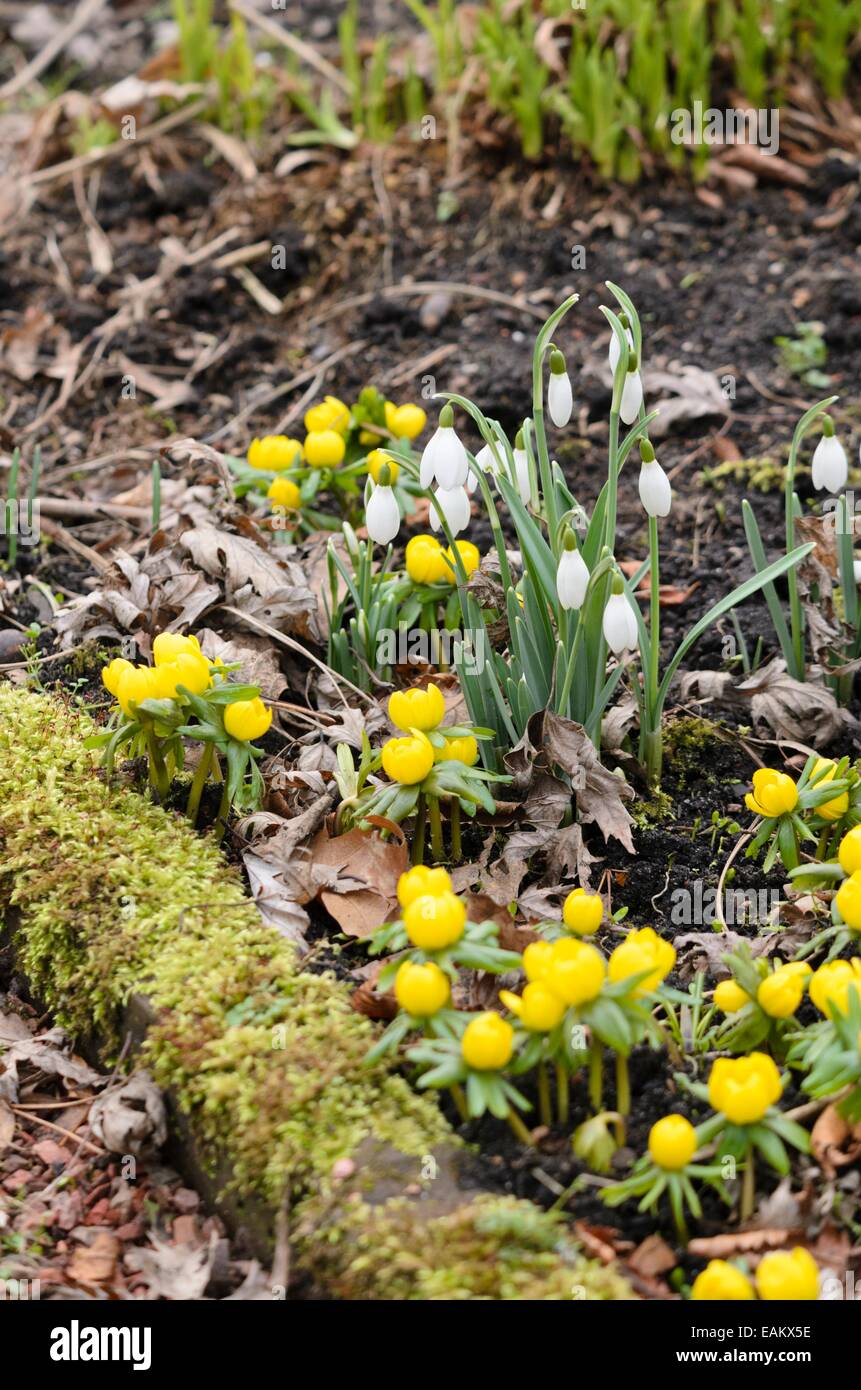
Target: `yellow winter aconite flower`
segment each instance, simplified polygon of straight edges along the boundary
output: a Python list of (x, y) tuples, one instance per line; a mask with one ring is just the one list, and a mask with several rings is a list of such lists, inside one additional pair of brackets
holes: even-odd
[(553, 959), (553, 947), (550, 942), (539, 940), (526, 946), (523, 952), (522, 961), (524, 971), (528, 981), (542, 980), (546, 977)]
[(449, 980), (442, 970), (433, 962), (419, 964), (407, 961), (400, 966), (395, 979), (395, 996), (400, 1007), (415, 1017), (425, 1018), (434, 1015), (448, 1003), (450, 996)]
[(509, 991), (500, 991), (500, 1001), (516, 1015), (527, 1030), (540, 1033), (550, 1032), (560, 1023), (566, 1011), (566, 1004), (546, 984), (537, 981), (526, 983), (521, 996)]
[(426, 412), (420, 407), (412, 403), (408, 403), (398, 406), (388, 400), (385, 404), (385, 423), (389, 432), (397, 438), (404, 438), (411, 441), (417, 437), (425, 427), (427, 420)]
[(380, 482), (380, 470), (385, 464), (389, 469), (389, 484), (394, 485), (400, 473), (400, 464), (382, 449), (377, 449), (369, 453), (367, 460), (368, 472), (376, 484)]
[(750, 1301), (755, 1299), (754, 1288), (747, 1276), (735, 1266), (723, 1260), (713, 1259), (696, 1278), (692, 1286), (691, 1295), (692, 1300), (701, 1301)]
[(734, 1059), (720, 1058), (714, 1063), (709, 1077), (708, 1088), (710, 1105), (734, 1124), (743, 1125), (755, 1123), (762, 1119), (768, 1109), (778, 1101), (782, 1093), (782, 1085), (778, 1069), (773, 1059), (762, 1052), (754, 1052), (748, 1056)]
[(174, 633), (159, 633), (153, 641), (153, 660), (156, 667), (173, 662), (182, 654), (200, 655), (200, 646), (197, 638), (193, 636), (184, 636)]
[(429, 584), (452, 580), (452, 571), (442, 547), (435, 537), (428, 535), (418, 535), (411, 538), (406, 547), (405, 554), (405, 566), (408, 575), (413, 582), (419, 584)]
[(273, 480), (267, 492), (267, 496), (273, 504), (280, 506), (292, 511), (298, 511), (301, 506), (301, 495), (299, 487), (291, 480), (287, 478), (279, 477)]
[(694, 1127), (684, 1116), (673, 1114), (664, 1117), (656, 1122), (652, 1127), (649, 1134), (648, 1145), (650, 1156), (659, 1167), (672, 1171), (680, 1170), (689, 1163), (697, 1149), (697, 1139)]
[(766, 1014), (777, 1019), (785, 1019), (795, 1014), (803, 999), (805, 983), (805, 974), (789, 967), (779, 967), (763, 979), (757, 990), (757, 1001)]
[(466, 908), (462, 901), (449, 890), (435, 895), (427, 895), (414, 899), (404, 910), (403, 920), (405, 929), (412, 944), (422, 950), (427, 952), (442, 950), (456, 943), (462, 937), (466, 922)]
[(423, 732), (435, 729), (441, 722), (445, 715), (445, 700), (438, 686), (432, 684), (425, 688), (416, 687), (405, 691), (396, 691), (388, 698), (388, 713), (391, 721), (399, 730), (408, 731), (417, 729)]
[(399, 876), (397, 888), (398, 901), (403, 909), (417, 898), (425, 896), (435, 896), (452, 890), (451, 877), (443, 867), (428, 867), (424, 865), (417, 865)]
[(233, 738), (243, 741), (249, 741), (260, 737), (268, 731), (272, 722), (272, 712), (258, 696), (246, 701), (237, 701), (226, 706), (224, 712), (225, 729)]
[[(479, 549), (471, 542), (464, 540), (455, 540), (455, 548), (460, 556), (467, 578), (471, 576), (480, 565), (481, 557)], [(446, 577), (456, 582), (457, 574), (456, 563), (452, 548), (449, 547), (442, 551), (446, 569)]]
[(819, 1270), (814, 1257), (804, 1247), (797, 1247), (790, 1251), (774, 1251), (765, 1255), (758, 1265), (755, 1275), (756, 1286), (760, 1299), (767, 1301), (812, 1301), (819, 1297)]
[(664, 940), (650, 927), (630, 932), (623, 943), (614, 950), (610, 957), (608, 971), (610, 980), (614, 983), (647, 970), (650, 972), (637, 987), (635, 993), (642, 994), (655, 990), (675, 964), (676, 952), (672, 945)]
[(850, 829), (842, 838), (838, 850), (838, 859), (841, 867), (846, 874), (851, 876), (861, 870), (861, 824)]
[(512, 1055), (514, 1047), (514, 1033), (512, 1025), (495, 1012), (489, 1011), (479, 1015), (468, 1024), (464, 1032), (461, 1044), (462, 1056), (467, 1065), (476, 1070), (497, 1070), (506, 1066)]
[(714, 990), (714, 1002), (717, 1008), (727, 1015), (737, 1012), (751, 1002), (751, 998), (735, 980), (727, 980), (719, 983)]
[(434, 749), (423, 732), (417, 730), (411, 737), (389, 739), (382, 747), (382, 766), (387, 775), (392, 781), (407, 785), (413, 785), (425, 780), (434, 764)]
[(444, 747), (435, 749), (435, 762), (458, 761), (470, 767), (477, 763), (479, 755), (478, 744), (476, 738), (470, 734), (458, 737), (446, 738)]
[(346, 451), (346, 445), (343, 436), (334, 429), (326, 429), (308, 434), (304, 448), (305, 462), (312, 467), (336, 467), (342, 462)]
[(103, 684), (108, 692), (116, 697), (120, 678), (124, 672), (134, 670), (133, 664), (124, 658), (115, 658), (102, 669), (101, 676)]
[(270, 472), (279, 472), (301, 463), (304, 449), (298, 440), (280, 435), (254, 439), (248, 449), (247, 460), (251, 467)]
[(594, 947), (576, 938), (563, 938), (553, 943), (547, 968), (542, 977), (544, 983), (569, 1006), (581, 1005), (594, 999), (600, 992), (606, 976), (606, 965), (603, 955)]
[(153, 686), (155, 697), (164, 699), (176, 697), (178, 686), (182, 686), (195, 695), (199, 695), (209, 688), (211, 681), (209, 662), (199, 651), (184, 651), (178, 653), (174, 659), (157, 666), (153, 673), (155, 678)]
[(850, 928), (857, 931), (861, 930), (861, 871), (856, 871), (842, 883), (836, 894), (836, 905), (842, 919)]
[(809, 995), (815, 1006), (826, 1018), (830, 1016), (829, 1005), (834, 1005), (841, 1013), (846, 1014), (849, 1007), (849, 991), (853, 986), (861, 999), (861, 958), (855, 957), (850, 960), (834, 960), (821, 965), (810, 978)]
[(305, 429), (309, 435), (326, 431), (335, 431), (343, 435), (349, 430), (350, 416), (349, 407), (342, 401), (331, 395), (327, 395), (322, 403), (312, 407), (305, 413), (304, 420)]
[[(817, 814), (830, 821), (836, 820), (845, 814), (849, 806), (849, 799), (848, 792), (844, 792), (814, 808)], [(836, 767), (834, 760), (819, 758), (814, 765), (810, 775), (810, 784), (825, 783), (834, 779)]]
[(798, 793), (796, 784), (791, 777), (786, 774), (773, 769), (766, 768), (755, 771), (753, 775), (753, 791), (745, 795), (745, 803), (750, 810), (763, 817), (776, 817), (794, 810), (798, 801)]
[(155, 669), (141, 666), (137, 667), (130, 666), (128, 670), (121, 671), (117, 685), (116, 696), (122, 710), (128, 717), (133, 718), (132, 704), (137, 705), (149, 698), (157, 698), (155, 687), (156, 681)]
[(568, 928), (580, 936), (594, 935), (602, 923), (604, 910), (603, 902), (599, 894), (591, 893), (582, 888), (577, 888), (567, 895), (563, 908), (563, 921)]

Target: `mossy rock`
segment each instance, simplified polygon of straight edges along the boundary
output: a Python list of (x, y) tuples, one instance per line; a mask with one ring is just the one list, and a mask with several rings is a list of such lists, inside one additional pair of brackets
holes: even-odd
[[(275, 1214), (289, 1203), (297, 1264), (324, 1288), (347, 1298), (629, 1298), (632, 1293), (620, 1275), (582, 1257), (561, 1222), (527, 1202), (468, 1195), (458, 1187), (458, 1145), (433, 1096), (419, 1094), (385, 1060), (369, 1066), (365, 1060), (376, 1027), (352, 1009), (348, 990), (331, 975), (304, 971), (294, 947), (262, 922), (241, 881), (213, 841), (126, 786), (107, 785), (83, 743), (93, 724), (54, 698), (0, 687), (0, 904), (19, 964), (35, 994), (77, 1039), (99, 1036), (107, 1054), (118, 1052), (134, 1002), (143, 1060), (170, 1095), (193, 1166), (206, 1173), (210, 1195), (228, 1211), (257, 1207), (271, 1233)], [(370, 1255), (375, 1239), (389, 1251), (385, 1261)]]

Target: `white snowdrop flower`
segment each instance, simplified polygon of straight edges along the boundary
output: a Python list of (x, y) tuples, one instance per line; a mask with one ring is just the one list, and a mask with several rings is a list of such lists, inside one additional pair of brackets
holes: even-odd
[(819, 490), (824, 488), (834, 495), (846, 487), (848, 476), (848, 462), (844, 447), (835, 436), (833, 424), (829, 416), (823, 416), (823, 434), (813, 454), (812, 467), (812, 479), (814, 487)]
[[(629, 425), (635, 422), (639, 415), (640, 408), (643, 402), (643, 389), (640, 374), (635, 365), (633, 371), (630, 367), (626, 375), (620, 405), (620, 416), (623, 422)], [(632, 360), (636, 365), (636, 357), (629, 358), (629, 364)]]
[(550, 358), (550, 375), (547, 400), (549, 414), (555, 426), (560, 428), (568, 425), (573, 409), (573, 396), (571, 384), (566, 368), (565, 359), (562, 353), (554, 349)]
[(577, 548), (573, 533), (568, 529), (566, 533), (556, 575), (556, 585), (559, 602), (562, 608), (568, 610), (579, 610), (584, 603), (590, 578), (590, 572), (580, 552)]
[(613, 590), (607, 602), (602, 619), (602, 629), (605, 640), (613, 653), (618, 656), (625, 650), (636, 651), (638, 647), (638, 629), (635, 614), (627, 596), (621, 579), (615, 579), (613, 586)]
[[(475, 462), (482, 471), (495, 478), (499, 471), (496, 457), (490, 444), (484, 444), (475, 456)], [(470, 469), (466, 484), (469, 493), (474, 493), (478, 486), (478, 478), (475, 472)], [(501, 457), (503, 453), (503, 447), (500, 443), (498, 450)]]
[(441, 488), (448, 490), (465, 485), (469, 474), (469, 464), (466, 450), (453, 428), (453, 410), (448, 402), (440, 412), (438, 428), (425, 447), (420, 464), (420, 483), (423, 488), (429, 488), (435, 480)]
[(400, 513), (396, 497), (389, 483), (390, 473), (388, 467), (384, 466), (380, 471), (380, 482), (375, 486), (366, 507), (365, 522), (368, 535), (373, 542), (384, 545), (388, 544), (397, 534), (400, 527)]
[[(458, 486), (451, 489), (438, 488), (434, 495), (441, 507), (447, 524), (454, 536), (468, 527), (470, 518), (470, 500), (465, 487)], [(431, 504), (429, 516), (431, 528), (435, 531), (441, 530), (442, 524), (435, 506)]]
[(672, 489), (665, 471), (657, 460), (651, 443), (647, 440), (641, 440), (640, 447), (642, 461), (639, 479), (639, 495), (645, 511), (651, 517), (666, 517), (670, 512), (672, 501)]
[[(615, 332), (611, 330), (611, 334), (608, 355), (610, 371), (614, 376), (621, 354), (621, 348)], [(629, 346), (629, 350), (633, 350), (634, 342), (626, 314), (622, 314), (619, 319), (625, 331)]]
[(853, 563), (854, 579), (856, 586), (861, 586), (861, 560), (856, 559)]

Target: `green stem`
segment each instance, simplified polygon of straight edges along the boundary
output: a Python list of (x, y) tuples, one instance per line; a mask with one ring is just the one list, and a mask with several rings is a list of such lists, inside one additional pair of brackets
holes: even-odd
[(530, 1133), (520, 1116), (513, 1109), (509, 1108), (507, 1115), (507, 1120), (512, 1131), (517, 1139), (523, 1144), (532, 1148), (532, 1138)]
[(444, 857), (444, 845), (439, 800), (437, 796), (427, 793), (426, 800), (431, 837), (431, 852), (435, 863), (441, 863)]
[(627, 1058), (621, 1054), (616, 1053), (616, 1108), (621, 1118), (616, 1123), (615, 1128), (617, 1142), (621, 1148), (625, 1141), (625, 1118), (630, 1114), (631, 1106), (630, 1077)]
[(589, 1069), (588, 1088), (591, 1105), (595, 1113), (600, 1113), (602, 1105), (603, 1082), (602, 1078), (603, 1064), (603, 1046), (598, 1040), (593, 1038), (589, 1051)]
[(205, 742), (193, 779), (190, 791), (186, 810), (186, 814), (192, 826), (196, 825), (201, 797), (210, 771), (214, 749), (214, 745), (210, 742)]
[(152, 724), (148, 720), (141, 724), (148, 751), (150, 779), (151, 784), (155, 787), (159, 797), (162, 801), (166, 799), (169, 788), (169, 781), (166, 768), (160, 752)]
[(462, 1122), (467, 1123), (470, 1118), (465, 1095), (461, 1086), (457, 1083), (452, 1083), (449, 1090)]
[(453, 863), (459, 863), (462, 857), (461, 836), (461, 811), (459, 799), (455, 796), (450, 803), (450, 825), (451, 855)]
[(647, 687), (644, 693), (646, 710), (646, 726), (643, 740), (646, 766), (650, 785), (659, 783), (662, 763), (662, 742), (658, 704), (660, 648), (660, 584), (658, 531), (657, 518), (649, 516), (650, 585), (650, 656)]
[(569, 1116), (569, 1077), (568, 1072), (561, 1062), (557, 1062), (556, 1067), (557, 1093), (557, 1106), (559, 1121), (561, 1125), (567, 1124)]
[(749, 1220), (753, 1214), (755, 1206), (755, 1165), (753, 1144), (747, 1148), (741, 1196), (740, 1217), (742, 1222)]
[(225, 777), (219, 806), (216, 821), (216, 839), (218, 843), (223, 839), (227, 826), (227, 821), (230, 805), (228, 791), (229, 783), (228, 778)]
[(537, 1067), (538, 1077), (539, 1111), (542, 1123), (549, 1128), (552, 1124), (552, 1114), (549, 1081), (546, 1063), (542, 1060)]
[(422, 864), (424, 857), (426, 818), (426, 801), (424, 793), (420, 793), (418, 800), (415, 826), (411, 856), (411, 863), (415, 865)]

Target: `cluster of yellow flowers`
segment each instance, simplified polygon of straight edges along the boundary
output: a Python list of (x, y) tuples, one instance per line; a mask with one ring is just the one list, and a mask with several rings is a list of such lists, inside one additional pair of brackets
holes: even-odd
[[(450, 547), (444, 548), (434, 535), (421, 534), (412, 537), (407, 544), (405, 554), (405, 565), (408, 576), (414, 583), (423, 585), (439, 583), (453, 584), (456, 578), (455, 559)], [(455, 544), (468, 579), (479, 566), (481, 558), (479, 550), (473, 543), (458, 539)]]
[(389, 698), (388, 711), (391, 722), (408, 736), (388, 739), (382, 749), (382, 766), (390, 780), (405, 785), (413, 785), (424, 781), (436, 762), (457, 761), (470, 768), (478, 762), (478, 744), (474, 736), (468, 735), (445, 738), (442, 746), (435, 747), (426, 734), (437, 729), (445, 716), (445, 700), (437, 685), (427, 687), (394, 692)]
[(108, 692), (116, 698), (123, 713), (133, 718), (134, 707), (148, 699), (175, 698), (179, 686), (183, 686), (194, 694), (202, 694), (212, 683), (210, 664), (202, 654), (197, 637), (163, 633), (155, 637), (153, 644), (153, 666), (135, 665), (123, 658), (115, 658), (102, 670), (102, 681)]
[(713, 1259), (694, 1281), (690, 1297), (697, 1301), (753, 1301), (757, 1296), (764, 1301), (813, 1301), (819, 1297), (819, 1275), (817, 1263), (809, 1251), (802, 1247), (797, 1247), (790, 1251), (776, 1251), (766, 1254), (757, 1266), (754, 1283), (738, 1266), (720, 1259)]
[[(753, 773), (753, 790), (744, 797), (747, 807), (756, 814), (769, 819), (793, 812), (799, 804), (799, 786), (788, 774), (772, 768), (762, 768)], [(816, 812), (826, 820), (836, 821), (846, 814), (849, 806), (848, 791), (842, 793), (816, 806)], [(818, 758), (813, 765), (809, 778), (809, 784), (813, 786), (834, 779), (836, 767), (834, 760)]]
[[(203, 695), (213, 685), (212, 668), (218, 669), (220, 662), (210, 663), (202, 653), (197, 637), (161, 632), (153, 641), (153, 666), (135, 665), (124, 658), (115, 658), (102, 669), (102, 681), (106, 689), (117, 701), (124, 715), (134, 719), (136, 707), (147, 699), (176, 699), (182, 687), (194, 695)], [(224, 723), (227, 733), (236, 740), (247, 741), (263, 736), (272, 723), (272, 713), (258, 696), (252, 699), (235, 701), (224, 707)]]
[[(282, 435), (270, 435), (252, 440), (247, 452), (247, 461), (251, 468), (280, 475), (271, 482), (267, 495), (272, 502), (289, 510), (298, 510), (301, 505), (301, 493), (296, 483), (286, 475), (290, 470), (305, 466), (312, 469), (337, 468), (344, 462), (353, 421), (352, 409), (336, 396), (327, 395), (323, 401), (311, 407), (304, 415), (305, 441)], [(398, 404), (385, 401), (385, 428), (393, 439), (411, 441), (421, 433), (427, 422), (426, 411), (412, 403)], [(389, 465), (392, 483), (396, 479), (400, 466), (382, 450), (377, 448), (368, 457), (368, 469), (376, 480), (383, 462)], [(379, 434), (366, 429), (359, 432), (358, 443), (363, 446), (378, 444)]]

